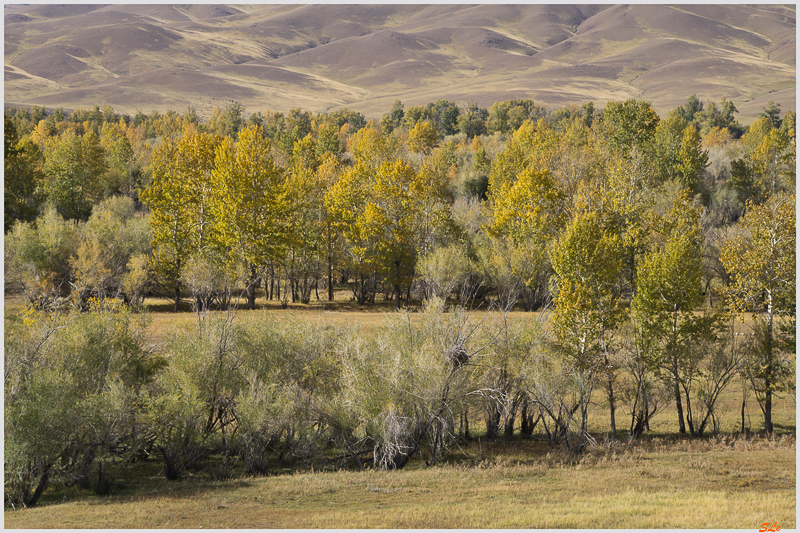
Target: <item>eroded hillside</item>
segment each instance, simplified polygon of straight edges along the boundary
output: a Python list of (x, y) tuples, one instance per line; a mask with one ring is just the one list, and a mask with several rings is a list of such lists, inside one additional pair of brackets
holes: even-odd
[(635, 98), (649, 100), (660, 113), (677, 106), (691, 94), (717, 101), (723, 97), (735, 102), (744, 123), (752, 120), (770, 99), (786, 110), (795, 109), (796, 11), (792, 6), (686, 5), (577, 6), (573, 5), (374, 5), (262, 5), (242, 6), (212, 5), (5, 5), (5, 102), (76, 108), (106, 103), (123, 112), (194, 108), (201, 114), (236, 100), (249, 112), (301, 107), (313, 111), (349, 107), (377, 117), (388, 110), (395, 98), (411, 105), (442, 99), (483, 104), (514, 98), (531, 98), (545, 106)]

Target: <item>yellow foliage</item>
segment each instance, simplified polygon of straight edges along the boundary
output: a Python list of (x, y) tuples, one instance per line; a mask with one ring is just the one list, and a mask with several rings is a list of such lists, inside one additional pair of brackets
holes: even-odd
[(408, 135), (408, 145), (409, 149), (415, 152), (430, 153), (431, 149), (435, 146), (438, 141), (438, 132), (435, 125), (427, 121), (417, 123)]

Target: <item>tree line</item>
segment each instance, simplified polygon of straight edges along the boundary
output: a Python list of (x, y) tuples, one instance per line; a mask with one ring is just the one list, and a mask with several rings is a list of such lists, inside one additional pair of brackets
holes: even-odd
[[(202, 123), (193, 112), (122, 116), (109, 109), (64, 114), (36, 109), (7, 111), (5, 124), (6, 290), (21, 290), (33, 305), (6, 333), (7, 492), (15, 503), (33, 504), (54, 473), (106, 491), (117, 470), (151, 452), (160, 454), (168, 479), (200, 464), (220, 473), (240, 459), (250, 472), (263, 472), (276, 461), (322, 461), (399, 468), (418, 453), (435, 463), (458, 438), (469, 438), (469, 411), (482, 413), (489, 438), (541, 430), (550, 441), (577, 452), (595, 439), (587, 430), (592, 399), (601, 393), (614, 439), (621, 408), (630, 439), (643, 434), (655, 414), (674, 404), (677, 432), (699, 436), (719, 428), (716, 401), (735, 378), (743, 381), (742, 431), (747, 390), (754, 395), (771, 434), (774, 395), (794, 391), (795, 243), (795, 115), (771, 104), (749, 128), (738, 124), (732, 102), (702, 102), (693, 97), (661, 119), (647, 102), (632, 100), (546, 110), (527, 100), (496, 103), (487, 110), (443, 101), (407, 109), (399, 102), (377, 123), (349, 110), (315, 115), (298, 110), (245, 116), (236, 103)], [(147, 351), (132, 311), (149, 294), (171, 295), (177, 309), (186, 296), (198, 312), (230, 308), (239, 290), (253, 309), (260, 288), (265, 298), (308, 303), (313, 297), (332, 300), (334, 285), (347, 286), (358, 305), (370, 305), (380, 294), (398, 309), (419, 297), (425, 304), (417, 322), (407, 313), (391, 318), (373, 335), (304, 326), (274, 326), (256, 315), (236, 323), (201, 319), (196, 327), (170, 337), (163, 355)], [(540, 312), (517, 324), (507, 314), (516, 307)], [(752, 334), (742, 337), (735, 316), (746, 317)], [(468, 312), (471, 305), (493, 310), (484, 320)], [(59, 407), (45, 412), (41, 398), (59, 397)]]
[[(323, 287), (331, 300), (335, 282), (349, 283), (358, 303), (374, 302), (378, 293), (393, 297), (397, 304), (425, 291), (417, 272), (419, 260), (456, 243), (480, 267), (485, 289), (492, 289), (506, 305), (512, 295), (530, 310), (549, 301), (550, 260), (545, 252), (530, 262), (531, 246), (540, 249), (562, 230), (584, 184), (608, 189), (607, 198), (626, 187), (640, 194), (629, 203), (638, 218), (671, 193), (663, 188), (684, 189), (703, 206), (705, 240), (712, 251), (720, 249), (719, 228), (727, 229), (745, 213), (748, 200), (761, 204), (772, 191), (792, 191), (794, 112), (780, 118), (773, 103), (746, 132), (735, 120), (732, 102), (701, 102), (693, 96), (662, 121), (645, 101), (613, 102), (597, 113), (592, 104), (547, 111), (528, 100), (500, 102), (479, 113), (481, 127), (457, 128), (473, 110), (443, 100), (405, 110), (398, 101), (377, 125), (349, 109), (315, 116), (307, 112), (252, 114), (246, 121), (238, 103), (214, 112), (210, 121), (201, 124), (194, 112), (128, 116), (115, 114), (111, 108), (76, 111), (66, 118), (62, 110), (10, 109), (6, 114), (5, 159), (5, 230), (8, 235), (16, 220), (31, 223), (50, 208), (66, 219), (86, 222), (97, 205), (117, 195), (133, 198), (135, 214), (150, 217), (151, 249), (136, 248), (114, 275), (90, 280), (65, 261), (54, 261), (65, 272), (36, 273), (34, 282), (19, 275), (13, 281), (33, 295), (63, 296), (78, 287), (81, 294), (117, 294), (131, 302), (152, 291), (173, 295), (178, 308), (181, 291), (193, 293), (195, 304), (225, 306), (227, 279), (239, 278), (247, 287), (251, 308), (256, 288), (263, 286), (269, 298), (306, 302)], [(712, 294), (712, 281), (729, 286), (729, 276), (713, 257), (705, 263), (704, 293)], [(535, 271), (505, 276), (490, 259), (498, 254)], [(121, 277), (136, 265), (143, 285), (122, 291)], [(630, 244), (627, 296), (633, 293), (635, 259), (643, 251)], [(100, 253), (109, 243), (84, 247)], [(629, 183), (610, 183), (626, 173)], [(59, 282), (42, 286), (45, 277)]]

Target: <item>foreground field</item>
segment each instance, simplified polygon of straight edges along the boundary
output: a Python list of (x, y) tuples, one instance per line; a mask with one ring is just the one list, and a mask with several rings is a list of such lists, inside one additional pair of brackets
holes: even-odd
[[(633, 444), (625, 436), (630, 420), (629, 405), (617, 406), (618, 441), (610, 443), (608, 407), (601, 391), (596, 390), (591, 404), (589, 430), (599, 443), (578, 455), (568, 453), (560, 446), (548, 447), (540, 426), (531, 438), (485, 440), (482, 410), (475, 405), (469, 412), (473, 439), (452, 446), (443, 464), (427, 467), (425, 454), (418, 455), (402, 471), (336, 470), (334, 460), (315, 463), (329, 466), (323, 472), (277, 463), (267, 478), (246, 475), (241, 460), (223, 474), (214, 468), (216, 457), (188, 470), (180, 481), (165, 481), (162, 460), (156, 454), (115, 478), (111, 496), (97, 496), (91, 491), (54, 481), (33, 509), (5, 509), (4, 524), (7, 528), (454, 528), (760, 528), (766, 521), (783, 529), (796, 527), (796, 407), (793, 395), (783, 395), (774, 405), (775, 436), (767, 440), (757, 434), (763, 430), (763, 417), (751, 392), (744, 411), (747, 435), (738, 435), (742, 414), (743, 383), (737, 378), (718, 401), (719, 435), (706, 438), (677, 437), (674, 405), (669, 405), (652, 420), (650, 430)], [(366, 335), (393, 314), (389, 307), (365, 309), (350, 304), (344, 295), (333, 305), (292, 306), (284, 310), (264, 303), (256, 313), (238, 310), (236, 320), (245, 322), (260, 315), (262, 321), (318, 322), (322, 325), (357, 327)], [(196, 314), (160, 312), (170, 304), (152, 300), (147, 343), (158, 351), (176, 325), (197, 320)], [(6, 322), (19, 320), (25, 302), (9, 297), (5, 309)], [(547, 315), (518, 312), (508, 314), (511, 321), (547, 321)], [(475, 313), (476, 320), (485, 320), (484, 327), (495, 328), (497, 317), (481, 310)]]
[(122, 488), (117, 494), (104, 498), (83, 494), (51, 492), (40, 507), (5, 513), (5, 528), (511, 528), (741, 528), (757, 530), (764, 522), (776, 523), (783, 529), (796, 528), (796, 446), (794, 437), (786, 436), (771, 440), (739, 437), (718, 437), (703, 441), (656, 438), (631, 446), (601, 446), (575, 458), (531, 441), (500, 442), (491, 444), (474, 442), (462, 450), (458, 463), (429, 468), (419, 465), (396, 472), (374, 471), (307, 472), (262, 478), (243, 478), (217, 482), (198, 477), (168, 483), (157, 473)]

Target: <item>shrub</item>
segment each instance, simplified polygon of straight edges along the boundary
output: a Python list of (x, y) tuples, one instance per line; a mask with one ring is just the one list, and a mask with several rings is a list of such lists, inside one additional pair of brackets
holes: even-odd
[(342, 380), (344, 400), (358, 424), (358, 431), (353, 434), (353, 438), (373, 443), (374, 464), (386, 470), (401, 468), (427, 444), (429, 461), (436, 464), (453, 440), (454, 415), (461, 412), (469, 394), (474, 390), (472, 384), (476, 367), (471, 360), (476, 351), (472, 346), (470, 321), (463, 312), (442, 314), (436, 306), (426, 306), (417, 325), (407, 313), (389, 316), (384, 324), (371, 339), (351, 335), (339, 346), (344, 368)]
[(136, 418), (139, 390), (157, 370), (160, 361), (143, 348), (143, 334), (146, 318), (124, 310), (75, 314), (46, 314), (42, 312), (29, 312), (21, 323), (8, 323), (5, 337), (5, 486), (10, 504), (34, 506), (51, 479), (59, 477), (66, 482), (95, 487), (96, 492), (107, 493), (116, 474), (131, 462), (142, 442), (137, 436)]

